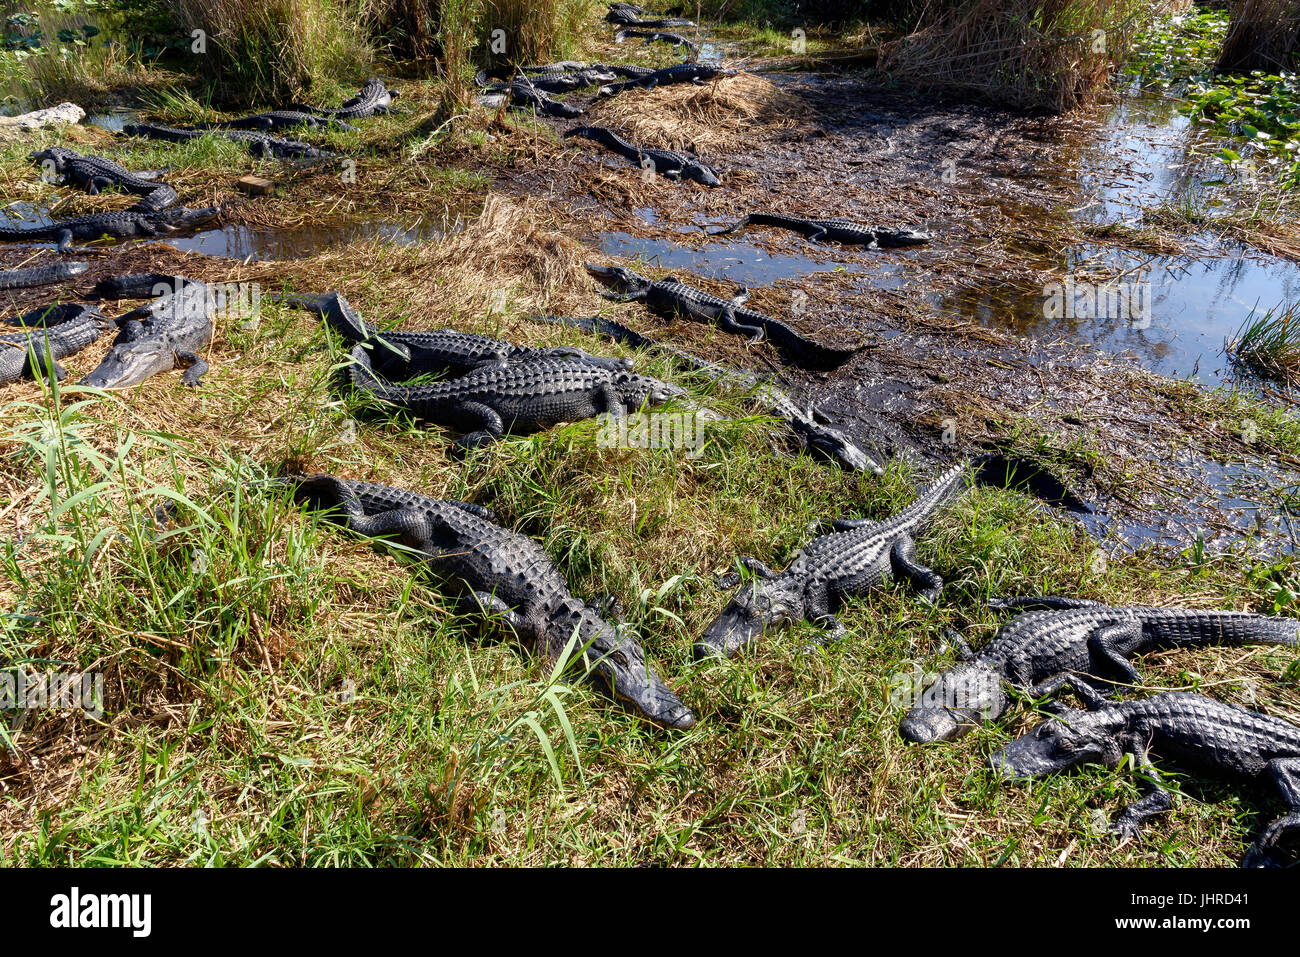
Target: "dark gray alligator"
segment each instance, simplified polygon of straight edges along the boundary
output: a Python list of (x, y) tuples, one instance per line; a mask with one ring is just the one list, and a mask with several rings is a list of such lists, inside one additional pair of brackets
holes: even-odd
[(680, 33), (632, 29), (620, 29), (615, 36), (615, 43), (621, 43), (630, 38), (637, 38), (644, 39), (645, 46), (656, 42), (666, 42), (678, 47), (685, 47), (692, 53), (696, 52), (698, 46)]
[(204, 224), (216, 218), (219, 213), (218, 208), (189, 209), (179, 207), (152, 212), (132, 211), (115, 211), (92, 214), (54, 222), (50, 224), (14, 227), (0, 227), (0, 240), (25, 242), (54, 240), (58, 253), (70, 253), (72, 240), (91, 241), (107, 237), (119, 239), (156, 236)]
[(115, 187), (142, 197), (132, 210), (144, 212), (160, 211), (175, 205), (180, 201), (176, 191), (169, 185), (158, 180), (159, 171), (132, 173), (113, 161), (97, 157), (83, 155), (68, 147), (55, 146), (29, 154), (29, 159), (44, 166), (47, 172), (83, 188), (93, 196), (105, 188)]
[[(80, 385), (103, 389), (118, 389), (133, 386), (156, 374), (183, 365), (187, 367), (181, 378), (183, 385), (196, 387), (209, 366), (198, 353), (210, 343), (213, 330), (213, 315), (216, 298), (213, 290), (203, 283), (179, 277), (168, 277), (157, 274), (137, 274), (110, 279), (97, 284), (95, 292), (103, 298), (132, 298), (156, 296), (153, 300), (121, 316), (117, 321), (120, 331), (112, 347), (96, 369), (81, 380)], [(170, 286), (171, 291), (158, 296), (163, 285)]]
[(457, 379), (425, 385), (396, 385), (375, 377), (366, 347), (357, 345), (352, 352), (354, 385), (421, 418), (463, 433), (456, 445), (458, 454), (494, 442), (506, 432), (528, 432), (606, 414), (615, 417), (685, 396), (684, 389), (621, 369), (610, 369), (608, 360), (593, 362), (586, 357), (544, 356), (524, 362), (505, 362), (482, 366)]
[(748, 225), (771, 226), (793, 230), (801, 233), (814, 243), (823, 241), (840, 243), (865, 245), (871, 248), (886, 248), (910, 246), (929, 242), (933, 237), (927, 232), (906, 228), (867, 227), (845, 219), (807, 219), (786, 215), (766, 213), (748, 214), (735, 224), (709, 235), (722, 235), (736, 231)]
[[(834, 531), (813, 540), (796, 555), (784, 572), (776, 573), (754, 558), (742, 558), (739, 562), (761, 580), (740, 589), (695, 645), (696, 658), (730, 657), (771, 629), (787, 627), (804, 619), (824, 630), (823, 643), (841, 638), (847, 631), (833, 614), (842, 599), (860, 595), (898, 575), (913, 583), (922, 598), (933, 603), (938, 598), (943, 582), (938, 573), (915, 562), (915, 537), (922, 532), (937, 509), (965, 490), (970, 467), (965, 462), (950, 468), (919, 492), (913, 504), (883, 521), (860, 519), (834, 521)], [(741, 577), (735, 573), (719, 580), (721, 587), (733, 587)]]
[(717, 170), (683, 153), (671, 150), (639, 147), (630, 143), (613, 131), (606, 128), (580, 125), (565, 132), (564, 137), (582, 137), (598, 142), (644, 169), (649, 169), (675, 181), (685, 178), (710, 187), (721, 186), (721, 180)]
[(671, 276), (652, 281), (623, 266), (603, 266), (587, 263), (586, 268), (596, 276), (617, 286), (621, 292), (601, 294), (616, 302), (642, 301), (651, 309), (666, 316), (679, 315), (714, 324), (726, 332), (747, 337), (753, 344), (766, 338), (798, 365), (820, 369), (836, 368), (861, 350), (828, 347), (805, 337), (784, 322), (741, 306), (749, 297), (743, 289), (729, 301), (690, 286)]
[(357, 96), (350, 98), (337, 108), (323, 108), (295, 103), (290, 105), (289, 110), (336, 118), (342, 120), (367, 118), (379, 114), (389, 113), (392, 109), (392, 101), (400, 95), (400, 91), (387, 88), (385, 83), (377, 78), (371, 78), (364, 83)]
[(553, 98), (532, 81), (531, 77), (517, 76), (508, 83), (489, 88), (479, 99), (481, 105), (492, 107), (508, 104), (511, 108), (530, 111), (546, 116), (564, 117), (569, 118), (581, 115), (584, 111), (582, 107)]
[(727, 69), (710, 64), (692, 63), (683, 63), (651, 71), (648, 75), (600, 87), (598, 96), (611, 96), (627, 90), (636, 88), (647, 89), (681, 83), (689, 83), (700, 85), (719, 76), (735, 75), (736, 71)]
[(1119, 683), (1138, 684), (1142, 678), (1127, 658), (1153, 650), (1219, 645), (1273, 644), (1300, 647), (1300, 624), (1295, 619), (1226, 611), (1145, 607), (1114, 607), (1082, 599), (1049, 596), (1007, 599), (994, 606), (1030, 610), (1006, 623), (977, 655), (964, 651), (962, 661), (941, 675), (900, 723), (900, 732), (907, 741), (919, 743), (959, 738), (982, 721), (996, 720), (1012, 706), (1012, 691), (1036, 699), (1054, 695), (1068, 688), (1095, 705)]
[(0, 290), (26, 288), (61, 282), (86, 272), (89, 265), (85, 262), (65, 262), (47, 265), (0, 271)]
[[(547, 93), (563, 93), (611, 81), (617, 77), (615, 73), (593, 68), (587, 68), (581, 70), (562, 72), (547, 72), (529, 75), (521, 74), (514, 78), (537, 90)], [(507, 83), (494, 81), (489, 75), (487, 70), (482, 70), (476, 76), (476, 83), (483, 89), (499, 93), (504, 92)]]
[(637, 65), (621, 64), (592, 64), (590, 68), (610, 73), (624, 79), (639, 79), (650, 76), (654, 72), (654, 68)]
[(588, 673), (616, 700), (629, 706), (640, 716), (660, 726), (687, 730), (697, 719), (647, 663), (642, 646), (608, 621), (592, 606), (575, 599), (556, 564), (536, 541), (495, 524), (490, 510), (455, 501), (442, 501), (399, 489), (319, 475), (290, 481), (298, 499), (331, 510), (335, 519), (355, 533), (371, 537), (386, 537), (418, 553), (422, 570), (461, 590), (465, 607), (471, 613), (495, 620), (551, 663), (558, 662), (570, 645), (588, 665)]
[(1165, 756), (1187, 771), (1247, 783), (1271, 783), (1281, 796), (1289, 812), (1268, 824), (1244, 857), (1244, 866), (1274, 866), (1279, 843), (1300, 831), (1300, 728), (1288, 722), (1190, 692), (1166, 692), (1141, 700), (1108, 704), (1093, 711), (1069, 710), (1047, 720), (989, 757), (992, 769), (1008, 782), (1022, 782), (1090, 763), (1117, 769), (1126, 755), (1131, 755), (1146, 794), (1119, 814), (1110, 829), (1120, 837), (1136, 837), (1144, 821), (1172, 808), (1172, 795), (1161, 783), (1150, 755)]
[(747, 372), (730, 369), (658, 342), (614, 321), (598, 317), (532, 316), (532, 320), (564, 325), (613, 339), (633, 348), (644, 348), (669, 357), (693, 371), (742, 391), (751, 392), (755, 401), (769, 414), (784, 420), (805, 451), (851, 471), (866, 471), (881, 475), (883, 468), (842, 433), (819, 419), (815, 409), (805, 410), (772, 383)]
[(653, 14), (641, 7), (623, 3), (611, 4), (605, 19), (612, 24), (644, 28), (690, 27), (696, 24), (692, 21), (674, 16), (664, 16)]
[(25, 327), (23, 331), (0, 334), (0, 385), (11, 383), (23, 377), (63, 379), (66, 373), (57, 360), (79, 352), (115, 326), (111, 319), (92, 307), (80, 305), (36, 309), (20, 318), (14, 323)]
[(175, 128), (149, 124), (126, 124), (121, 131), (125, 136), (137, 136), (174, 142), (184, 142), (208, 135), (219, 137), (244, 145), (251, 154), (259, 158), (275, 157), (280, 158), (316, 159), (335, 155), (303, 142), (275, 137), (259, 131), (214, 128), (210, 129), (191, 129)]
[(356, 127), (332, 116), (321, 116), (311, 112), (290, 109), (267, 111), (238, 118), (217, 124), (212, 128), (243, 130), (256, 130), (268, 132), (302, 126), (315, 130), (327, 130), (356, 131)]

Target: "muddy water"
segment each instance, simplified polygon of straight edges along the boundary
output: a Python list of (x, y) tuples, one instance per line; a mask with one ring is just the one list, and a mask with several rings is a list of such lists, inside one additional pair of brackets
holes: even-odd
[(433, 223), (424, 221), (410, 226), (395, 223), (351, 221), (286, 228), (265, 228), (240, 225), (230, 225), (215, 229), (201, 231), (189, 237), (167, 238), (165, 242), (180, 250), (240, 260), (292, 260), (308, 258), (334, 247), (364, 240), (378, 239), (385, 242), (404, 245), (436, 240), (460, 228), (457, 221)]

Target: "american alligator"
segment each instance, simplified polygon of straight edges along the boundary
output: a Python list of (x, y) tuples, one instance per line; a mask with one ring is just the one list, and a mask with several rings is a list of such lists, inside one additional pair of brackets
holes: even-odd
[(225, 129), (185, 129), (146, 124), (126, 124), (122, 130), (123, 135), (144, 137), (174, 142), (184, 142), (208, 135), (219, 137), (245, 146), (251, 154), (259, 158), (275, 157), (282, 158), (314, 159), (330, 157), (335, 155), (303, 142), (275, 137), (258, 131)]
[(0, 227), (0, 241), (55, 241), (58, 253), (70, 253), (72, 240), (94, 241), (104, 237), (118, 238), (149, 237), (206, 223), (215, 218), (219, 212), (218, 208), (189, 209), (179, 207), (171, 209), (149, 212), (128, 210), (97, 213), (54, 222), (50, 224), (16, 227)]
[(709, 64), (693, 63), (683, 63), (655, 70), (645, 76), (619, 83), (602, 86), (599, 91), (599, 96), (609, 96), (634, 88), (652, 89), (656, 87), (682, 83), (689, 83), (700, 85), (719, 76), (735, 75), (735, 71)]
[(1300, 728), (1286, 721), (1188, 692), (1166, 692), (1141, 700), (1111, 703), (1092, 711), (1069, 710), (1047, 720), (989, 757), (992, 769), (1008, 782), (1022, 782), (1092, 762), (1116, 769), (1127, 755), (1133, 758), (1145, 795), (1119, 813), (1110, 830), (1121, 837), (1136, 837), (1145, 820), (1172, 809), (1171, 793), (1162, 785), (1150, 755), (1166, 756), (1186, 771), (1248, 783), (1271, 783), (1280, 794), (1289, 812), (1267, 825), (1243, 859), (1244, 866), (1266, 866), (1279, 863), (1274, 857), (1280, 843), (1300, 829)]
[(180, 277), (165, 277), (158, 274), (141, 274), (115, 278), (98, 284), (95, 289), (102, 297), (137, 297), (157, 294), (160, 281), (171, 286), (172, 291), (126, 313), (117, 320), (121, 331), (104, 359), (80, 384), (102, 389), (118, 389), (133, 386), (156, 374), (184, 365), (188, 366), (180, 379), (184, 385), (196, 387), (209, 366), (197, 353), (209, 344), (213, 331), (214, 291), (205, 284)]
[(940, 676), (899, 725), (903, 738), (912, 742), (951, 740), (965, 734), (980, 722), (996, 720), (1012, 706), (1010, 689), (1034, 699), (1050, 696), (1070, 687), (1086, 701), (1096, 703), (1118, 683), (1139, 684), (1140, 676), (1127, 658), (1151, 650), (1215, 645), (1277, 644), (1300, 648), (1300, 624), (1295, 619), (1226, 611), (1145, 607), (1114, 607), (1082, 599), (1051, 596), (1010, 599), (996, 603), (997, 607), (1029, 609), (1002, 626), (990, 642), (976, 654), (963, 653), (963, 660)]
[(587, 263), (586, 267), (593, 275), (623, 288), (621, 293), (602, 293), (605, 297), (618, 302), (644, 301), (650, 309), (669, 316), (676, 314), (715, 324), (725, 332), (748, 337), (752, 343), (768, 339), (798, 365), (822, 369), (838, 367), (855, 355), (859, 350), (833, 348), (814, 342), (779, 320), (742, 307), (749, 295), (742, 289), (730, 302), (689, 286), (672, 276), (652, 281), (623, 266), (603, 266)]
[(670, 150), (635, 146), (613, 131), (606, 128), (590, 126), (579, 126), (566, 131), (565, 137), (582, 137), (598, 142), (644, 169), (649, 169), (675, 181), (685, 178), (710, 187), (721, 186), (721, 181), (717, 170), (685, 154)]
[(345, 131), (356, 131), (356, 127), (332, 116), (321, 116), (311, 112), (290, 109), (269, 111), (242, 117), (217, 124), (214, 128), (221, 129), (254, 130), (269, 132), (300, 126), (305, 126), (314, 130), (331, 129)]
[(508, 83), (491, 88), (478, 99), (482, 105), (493, 107), (507, 104), (513, 108), (533, 111), (542, 115), (571, 118), (580, 115), (584, 112), (583, 108), (551, 97), (527, 77), (517, 76)]
[(808, 452), (851, 471), (867, 471), (880, 475), (884, 469), (845, 435), (819, 419), (815, 409), (805, 410), (772, 383), (749, 373), (727, 368), (658, 342), (614, 321), (598, 317), (532, 316), (532, 320), (564, 325), (613, 339), (633, 348), (644, 348), (669, 357), (693, 371), (742, 391), (752, 393), (754, 399), (771, 415), (785, 421), (794, 435)]
[(681, 34), (670, 32), (629, 29), (620, 29), (615, 36), (615, 43), (621, 43), (630, 38), (637, 38), (644, 39), (645, 46), (655, 42), (666, 42), (678, 47), (684, 46), (693, 54), (697, 49), (697, 45)]
[(489, 510), (462, 502), (442, 501), (403, 490), (320, 475), (292, 481), (298, 500), (329, 509), (338, 521), (353, 532), (370, 537), (388, 537), (419, 553), (421, 568), (435, 578), (460, 588), (467, 611), (498, 622), (551, 663), (558, 662), (571, 642), (595, 678), (615, 700), (626, 704), (647, 720), (664, 727), (686, 729), (694, 725), (695, 717), (646, 662), (645, 652), (635, 640), (605, 620), (596, 608), (575, 598), (556, 564), (536, 541), (495, 524)]
[(25, 326), (24, 331), (0, 334), (0, 385), (7, 384), (24, 377), (54, 377), (61, 380), (67, 373), (56, 360), (75, 354), (92, 343), (108, 330), (115, 328), (113, 321), (93, 307), (76, 305), (35, 310), (19, 319), (18, 324)]
[(143, 212), (156, 212), (175, 205), (180, 201), (176, 191), (169, 185), (158, 180), (159, 171), (132, 173), (113, 161), (93, 156), (85, 156), (68, 147), (55, 146), (29, 154), (29, 159), (44, 166), (51, 173), (86, 190), (94, 196), (107, 187), (115, 187), (143, 197), (132, 210)]
[(457, 379), (425, 385), (396, 385), (376, 378), (365, 346), (356, 346), (352, 352), (354, 384), (364, 390), (423, 419), (462, 432), (455, 449), (461, 453), (494, 442), (506, 432), (528, 432), (606, 414), (617, 418), (648, 405), (658, 405), (686, 395), (683, 389), (621, 369), (609, 369), (606, 359), (598, 363), (576, 356), (543, 356), (524, 362), (506, 362), (482, 366)]
[(655, 72), (654, 68), (636, 65), (616, 64), (592, 64), (590, 68), (613, 74), (624, 79), (638, 79), (650, 76)]
[(664, 16), (653, 14), (642, 8), (631, 4), (616, 3), (611, 5), (605, 19), (612, 24), (644, 28), (691, 27), (696, 25), (693, 21), (675, 16)]
[(367, 118), (374, 115), (388, 113), (392, 108), (392, 101), (400, 95), (400, 91), (387, 88), (385, 83), (377, 78), (371, 78), (364, 83), (358, 95), (347, 100), (339, 108), (323, 108), (295, 103), (290, 105), (290, 110), (343, 120)]
[(867, 227), (845, 219), (807, 219), (779, 214), (758, 213), (747, 215), (735, 224), (709, 235), (724, 235), (738, 230), (748, 225), (763, 225), (793, 230), (801, 233), (814, 243), (825, 241), (847, 244), (859, 244), (874, 248), (886, 248), (910, 246), (929, 242), (933, 237), (927, 232), (906, 228)]
[(85, 262), (59, 262), (55, 264), (0, 271), (0, 290), (26, 288), (61, 282), (86, 272), (89, 265)]
[[(609, 82), (617, 77), (615, 73), (591, 68), (567, 72), (549, 72), (532, 75), (518, 74), (514, 78), (536, 89), (546, 93), (565, 93), (578, 89)], [(486, 70), (480, 70), (476, 76), (476, 83), (483, 89), (499, 93), (504, 92), (506, 86), (505, 82), (494, 80)]]

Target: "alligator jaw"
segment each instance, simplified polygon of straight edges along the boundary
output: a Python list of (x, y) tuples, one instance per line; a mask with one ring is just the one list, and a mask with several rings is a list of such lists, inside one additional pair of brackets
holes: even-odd
[(109, 390), (126, 388), (139, 384), (158, 372), (169, 370), (175, 366), (175, 359), (169, 348), (143, 349), (138, 341), (115, 346), (96, 369), (82, 379), (79, 384), (88, 387)]

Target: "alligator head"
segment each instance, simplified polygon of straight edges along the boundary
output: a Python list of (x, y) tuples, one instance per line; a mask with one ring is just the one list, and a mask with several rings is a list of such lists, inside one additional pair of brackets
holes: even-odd
[(636, 411), (641, 409), (665, 404), (675, 399), (681, 399), (688, 395), (687, 391), (675, 385), (663, 381), (629, 372), (617, 372), (614, 377), (614, 388), (629, 411)]
[(999, 673), (987, 665), (977, 662), (963, 662), (942, 674), (937, 681), (923, 692), (921, 700), (914, 705), (900, 724), (900, 734), (907, 742), (918, 743), (952, 740), (965, 734), (978, 723), (997, 718), (1007, 710), (1008, 698), (1002, 687)]
[(583, 265), (592, 275), (612, 285), (619, 287), (626, 292), (636, 292), (651, 285), (651, 281), (627, 267), (614, 265), (604, 266), (588, 262)]
[(933, 238), (931, 234), (924, 231), (907, 228), (888, 229), (878, 228), (873, 230), (875, 235), (875, 244), (883, 248), (902, 247), (927, 243)]
[(168, 231), (173, 231), (195, 225), (206, 223), (216, 218), (220, 212), (220, 208), (216, 206), (193, 209), (180, 207), (157, 214), (157, 220), (156, 225), (161, 229)]
[(694, 646), (694, 654), (697, 661), (712, 657), (729, 657), (770, 629), (787, 627), (805, 617), (802, 591), (797, 582), (782, 575), (770, 579), (748, 584), (734, 596), (720, 614), (706, 629)]
[(614, 699), (659, 726), (685, 730), (695, 725), (696, 717), (665, 684), (647, 663), (644, 650), (636, 641), (621, 635), (613, 626), (585, 611), (584, 617), (597, 623), (587, 648), (586, 658), (590, 663), (591, 673)]
[(808, 439), (810, 445), (816, 452), (847, 470), (854, 471), (866, 471), (879, 475), (883, 474), (883, 468), (862, 450), (837, 431), (823, 426), (817, 434)]
[(1054, 774), (1085, 763), (1098, 763), (1110, 768), (1118, 767), (1124, 753), (1118, 735), (1097, 720), (1100, 716), (1081, 711), (1065, 710), (1062, 714), (1044, 721), (1027, 734), (1014, 740), (989, 757), (991, 768), (1007, 781), (1021, 782), (1049, 774)]
[(52, 146), (45, 149), (30, 153), (28, 159), (35, 163), (42, 163), (48, 161), (53, 164), (53, 172), (61, 174), (64, 170), (67, 160), (80, 158), (81, 154), (70, 148), (58, 146)]
[(175, 366), (175, 359), (172, 347), (160, 337), (120, 344), (113, 347), (97, 367), (80, 381), (80, 385), (101, 389), (116, 389), (127, 388), (144, 381), (156, 373), (168, 370)]
[(682, 175), (686, 178), (697, 182), (705, 186), (715, 187), (723, 185), (721, 179), (716, 169), (708, 165), (696, 162), (686, 164), (682, 171)]

